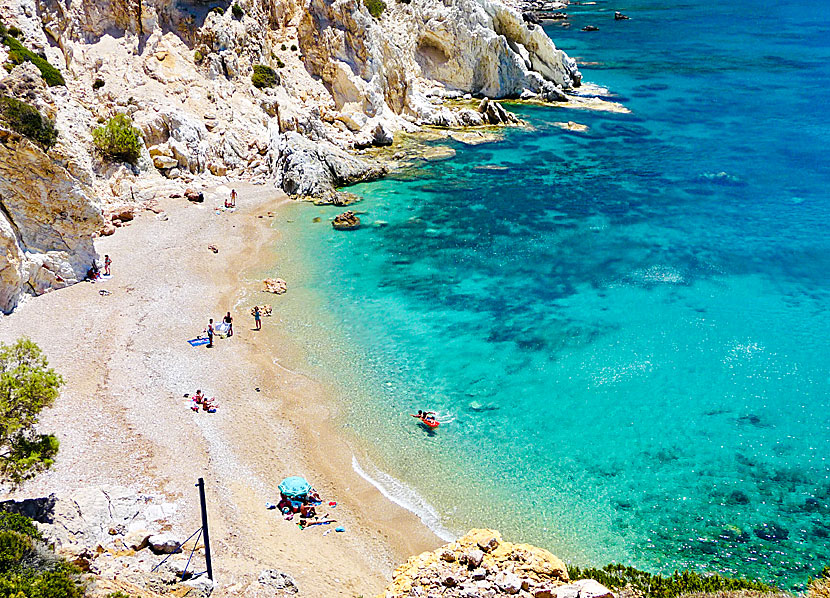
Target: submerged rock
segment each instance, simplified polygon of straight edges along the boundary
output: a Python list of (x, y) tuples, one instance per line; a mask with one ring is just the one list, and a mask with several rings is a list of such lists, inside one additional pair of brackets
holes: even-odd
[(332, 223), (333, 228), (344, 231), (355, 230), (359, 228), (361, 224), (360, 220), (353, 211), (347, 211), (335, 217)]
[(789, 536), (789, 531), (782, 526), (774, 522), (765, 523), (753, 530), (754, 534), (759, 538), (768, 541), (779, 541), (787, 539)]

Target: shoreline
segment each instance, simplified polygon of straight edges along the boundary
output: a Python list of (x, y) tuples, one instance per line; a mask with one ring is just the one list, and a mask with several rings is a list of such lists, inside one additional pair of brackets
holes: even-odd
[[(67, 382), (55, 406), (42, 419), (43, 429), (57, 434), (63, 443), (55, 465), (12, 496), (20, 497), (69, 492), (80, 486), (117, 485), (162, 492), (180, 504), (175, 529), (196, 528), (198, 513), (191, 487), (198, 476), (206, 479), (217, 574), (216, 596), (230, 595), (246, 586), (256, 592), (258, 571), (276, 568), (295, 577), (301, 594), (348, 595), (379, 593), (393, 568), (413, 554), (435, 548), (442, 543), (413, 513), (387, 499), (381, 491), (352, 468), (354, 450), (334, 422), (338, 411), (329, 387), (278, 363), (304, 359), (297, 345), (282, 334), (276, 341), (251, 331), (250, 306), (267, 302), (275, 306), (273, 318), (279, 318), (279, 297), (261, 294), (261, 271), (274, 264), (274, 244), (280, 234), (266, 214), (291, 201), (278, 189), (239, 183), (239, 211), (215, 215), (210, 198), (198, 206), (183, 200), (162, 199), (166, 222), (146, 211), (114, 236), (96, 239), (97, 250), (113, 257), (113, 279), (94, 284), (84, 283), (24, 301), (12, 315), (0, 318), (0, 340), (8, 343), (25, 334), (34, 339)], [(263, 506), (265, 501), (275, 502), (276, 486), (285, 475), (305, 474), (325, 499), (338, 501), (334, 515), (347, 532), (326, 536), (312, 529), (302, 531)], [(235, 337), (216, 341), (216, 349), (191, 348), (185, 341), (201, 331), (210, 316), (217, 320), (229, 309), (235, 317)], [(221, 405), (216, 414), (192, 413), (182, 395), (201, 387)], [(207, 244), (216, 244), (219, 254), (208, 252)]]

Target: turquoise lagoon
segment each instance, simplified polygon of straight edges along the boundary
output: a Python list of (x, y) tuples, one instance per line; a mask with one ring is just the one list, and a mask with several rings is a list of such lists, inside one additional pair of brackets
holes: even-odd
[[(285, 321), (305, 338), (315, 369), (337, 373), (346, 426), (367, 446), (371, 461), (359, 464), (374, 477), (403, 482), (386, 489), (411, 505), (436, 529), (457, 533), (470, 526), (495, 526), (507, 537), (543, 545), (570, 562), (599, 564), (615, 561), (664, 572), (682, 568), (750, 576), (793, 588), (830, 561), (830, 164), (830, 14), (818, 2), (752, 2), (690, 3), (623, 0), (571, 7), (571, 27), (547, 29), (559, 46), (580, 59), (585, 79), (608, 89), (608, 97), (632, 110), (627, 114), (512, 106), (535, 130), (511, 130), (501, 143), (470, 147), (447, 141), (458, 153), (451, 161), (425, 164), (415, 177), (396, 176), (356, 187), (365, 228), (353, 233), (335, 233), (327, 222), (338, 210), (304, 205), (290, 207), (280, 224), (286, 243), (303, 247), (303, 263), (280, 262), (296, 279), (280, 307), (295, 315)], [(446, 422), (433, 434), (421, 428), (408, 414), (419, 408), (435, 409)], [(591, 127), (584, 135), (562, 131), (556, 121), (575, 121)], [(614, 22), (614, 9), (630, 15), (631, 21)], [(584, 24), (598, 25), (600, 32), (579, 32)]]

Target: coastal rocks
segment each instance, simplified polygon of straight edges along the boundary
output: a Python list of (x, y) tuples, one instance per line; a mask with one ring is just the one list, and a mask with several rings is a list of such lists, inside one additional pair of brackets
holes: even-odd
[(285, 280), (277, 278), (268, 278), (263, 281), (264, 291), (276, 294), (284, 294), (287, 290), (287, 283)]
[(509, 124), (519, 124), (521, 121), (512, 113), (503, 108), (498, 102), (492, 101), (485, 97), (480, 103), (478, 107), (478, 112), (483, 116), (487, 123), (492, 125)]
[(286, 573), (275, 570), (263, 570), (259, 575), (258, 582), (275, 590), (290, 593), (298, 593), (299, 589), (293, 577)]
[(332, 223), (333, 229), (344, 231), (349, 231), (358, 229), (361, 224), (360, 220), (353, 211), (347, 211), (335, 217)]
[(629, 20), (629, 17), (622, 13), (618, 11), (615, 11), (614, 15), (614, 19), (618, 21), (621, 20)]
[(597, 26), (589, 25), (582, 27), (581, 31), (585, 32), (589, 32), (598, 31), (599, 29)]
[(564, 130), (583, 133), (589, 130), (589, 126), (571, 121), (567, 122), (554, 122), (553, 124), (558, 127)]
[(372, 18), (361, 4), (348, 0), (311, 0), (298, 29), (298, 36), (306, 67), (312, 75), (320, 77), (330, 91), (336, 109), (344, 113), (362, 112), (372, 118), (380, 118), (391, 130), (406, 129), (409, 121), (405, 117), (432, 124), (453, 119), (445, 108), (432, 104), (427, 97), (435, 88), (499, 98), (548, 93), (552, 88), (568, 89), (580, 85), (581, 76), (574, 61), (556, 47), (541, 27), (529, 27), (520, 13), (496, 0), (427, 0), (421, 4), (390, 4), (380, 19)]
[[(384, 598), (394, 598), (419, 595), (423, 596), (440, 595), (446, 598), (463, 598), (469, 596), (521, 596), (545, 594), (552, 597), (555, 591), (570, 581), (564, 563), (547, 551), (530, 545), (504, 542), (498, 532), (484, 529), (476, 529), (459, 539), (433, 552), (426, 552), (411, 558), (393, 573), (392, 582), (383, 594)], [(575, 582), (583, 584), (578, 586), (592, 592), (591, 598), (607, 598), (607, 594), (595, 594), (599, 591), (596, 586), (581, 582)]]
[(386, 173), (386, 168), (379, 164), (358, 158), (326, 141), (314, 142), (296, 132), (288, 132), (273, 138), (269, 150), (269, 161), (272, 175), (276, 178), (277, 183), (290, 195), (333, 201), (337, 195), (336, 187), (376, 178)]

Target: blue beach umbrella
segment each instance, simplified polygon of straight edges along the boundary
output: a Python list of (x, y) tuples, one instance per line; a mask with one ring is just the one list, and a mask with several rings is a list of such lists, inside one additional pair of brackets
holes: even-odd
[(293, 499), (306, 497), (311, 489), (311, 485), (303, 477), (297, 476), (286, 477), (279, 485), (278, 488), (280, 492), (290, 499)]

